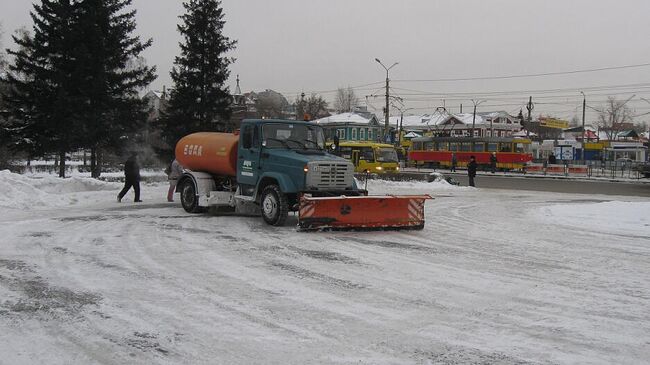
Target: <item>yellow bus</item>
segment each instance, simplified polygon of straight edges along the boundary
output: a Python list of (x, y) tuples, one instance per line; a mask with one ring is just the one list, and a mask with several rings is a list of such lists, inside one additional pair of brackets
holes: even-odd
[(357, 142), (344, 141), (339, 143), (339, 147), (338, 151), (332, 150), (336, 154), (353, 162), (355, 166), (355, 172), (384, 173), (393, 173), (399, 171), (399, 163), (397, 151), (393, 145), (371, 142), (365, 142), (361, 141)]

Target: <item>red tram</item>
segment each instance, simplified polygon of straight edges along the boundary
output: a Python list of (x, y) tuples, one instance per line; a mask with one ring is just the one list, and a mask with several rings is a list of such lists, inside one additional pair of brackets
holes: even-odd
[(456, 155), (457, 167), (467, 166), (471, 155), (475, 156), (478, 165), (490, 165), (490, 155), (494, 152), (497, 157), (497, 168), (504, 170), (514, 170), (523, 169), (526, 163), (532, 161), (532, 154), (530, 150), (531, 140), (523, 138), (495, 137), (476, 138), (466, 137), (421, 137), (412, 139), (412, 147), (409, 153), (409, 160), (419, 166), (444, 167), (451, 167), (452, 154)]

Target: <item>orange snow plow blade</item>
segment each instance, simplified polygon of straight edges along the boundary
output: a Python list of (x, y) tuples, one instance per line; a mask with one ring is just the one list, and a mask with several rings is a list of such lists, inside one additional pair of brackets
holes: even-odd
[(372, 229), (422, 229), (424, 225), (424, 204), (427, 199), (432, 199), (431, 195), (411, 195), (403, 196), (388, 195), (384, 196), (369, 196), (315, 197), (304, 196), (300, 199), (299, 216), (299, 227), (306, 230), (326, 228)]

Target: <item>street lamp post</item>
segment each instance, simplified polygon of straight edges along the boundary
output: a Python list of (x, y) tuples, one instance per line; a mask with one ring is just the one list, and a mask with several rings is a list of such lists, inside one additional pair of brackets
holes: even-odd
[(383, 138), (385, 142), (387, 136), (389, 132), (389, 99), (389, 70), (398, 64), (398, 62), (396, 62), (389, 67), (387, 67), (377, 58), (374, 60), (381, 65), (386, 71), (386, 80), (385, 103), (385, 123), (384, 134)]
[(582, 139), (581, 144), (582, 142), (581, 155), (581, 160), (584, 165), (585, 161), (585, 133), (586, 135), (585, 126), (585, 122), (586, 102), (586, 98), (585, 94), (581, 91), (582, 96), (583, 94), (583, 103), (582, 124)]
[[(647, 137), (648, 141), (648, 145), (650, 146), (650, 127), (648, 127), (648, 133)], [(648, 152), (646, 155), (646, 161), (650, 161), (650, 151), (648, 151)], [(645, 98), (641, 97), (640, 99), (650, 104), (650, 100), (649, 100)]]

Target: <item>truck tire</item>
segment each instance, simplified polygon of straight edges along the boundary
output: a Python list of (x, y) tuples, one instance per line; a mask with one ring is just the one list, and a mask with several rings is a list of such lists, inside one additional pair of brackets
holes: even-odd
[(261, 197), (261, 214), (265, 222), (270, 225), (277, 226), (283, 225), (288, 215), (288, 201), (286, 195), (283, 194), (277, 185), (269, 185), (263, 189)]
[(191, 179), (186, 179), (183, 183), (180, 189), (181, 204), (186, 212), (191, 213), (198, 213), (203, 212), (201, 208), (198, 204), (198, 197), (196, 194), (196, 189), (194, 183)]

